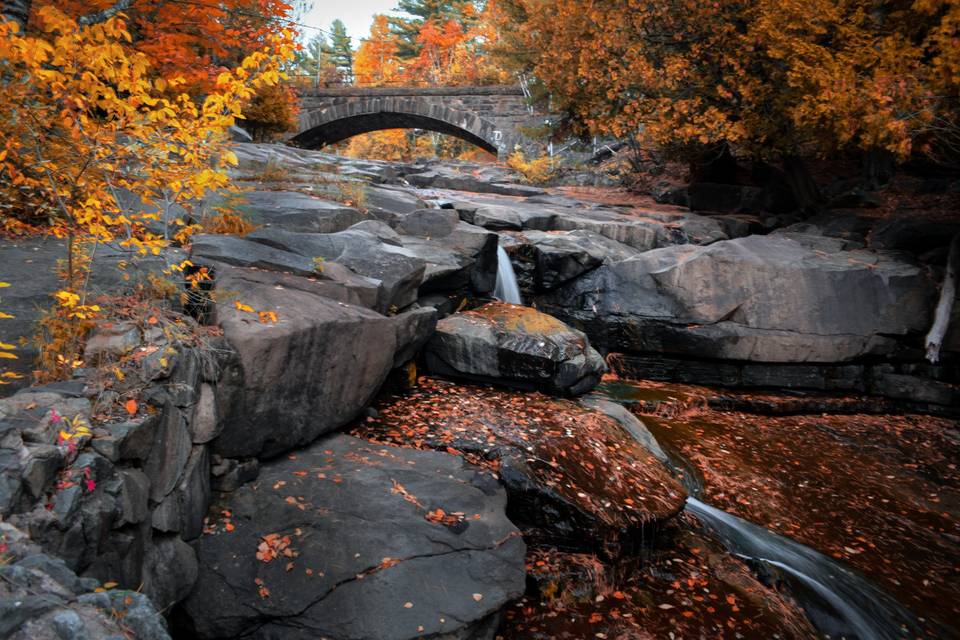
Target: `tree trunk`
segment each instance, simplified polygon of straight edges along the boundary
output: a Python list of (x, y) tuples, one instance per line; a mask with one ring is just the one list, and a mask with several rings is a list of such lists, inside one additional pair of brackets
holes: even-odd
[(784, 156), (783, 161), (783, 167), (787, 183), (794, 197), (798, 210), (806, 214), (816, 213), (822, 203), (822, 195), (818, 186), (811, 175), (803, 159), (798, 156)]
[(889, 183), (893, 177), (896, 165), (894, 155), (885, 149), (871, 148), (864, 153), (863, 162), (863, 172), (867, 189), (877, 189)]
[(29, 15), (31, 10), (32, 0), (0, 0), (0, 15), (6, 21), (11, 21), (15, 22), (19, 25), (21, 32), (25, 29)]
[(946, 271), (937, 306), (934, 315), (934, 321), (925, 339), (926, 357), (932, 363), (938, 363), (940, 351), (944, 338), (949, 327), (949, 323), (953, 306), (957, 293), (957, 279), (960, 268), (960, 234), (956, 234), (951, 242), (947, 262)]
[(735, 159), (730, 151), (729, 145), (721, 143), (699, 153), (690, 161), (690, 184), (703, 183), (736, 184), (736, 180), (738, 167)]

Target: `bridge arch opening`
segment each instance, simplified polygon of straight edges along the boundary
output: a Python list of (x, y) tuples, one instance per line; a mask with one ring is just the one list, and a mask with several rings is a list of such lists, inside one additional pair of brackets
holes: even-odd
[(447, 121), (418, 114), (391, 112), (375, 112), (348, 116), (320, 124), (305, 131), (292, 138), (291, 142), (303, 148), (318, 149), (324, 146), (337, 143), (361, 134), (390, 129), (416, 129), (449, 135), (458, 138), (496, 155), (499, 150), (492, 140), (488, 140), (474, 132)]
[(290, 140), (294, 145), (314, 149), (340, 142), (361, 134), (390, 129), (415, 129), (444, 134), (458, 138), (495, 155), (502, 149), (502, 134), (495, 124), (473, 112), (437, 103), (435, 97), (385, 97), (375, 96), (356, 99), (344, 99), (319, 109), (309, 110), (301, 114), (300, 132)]

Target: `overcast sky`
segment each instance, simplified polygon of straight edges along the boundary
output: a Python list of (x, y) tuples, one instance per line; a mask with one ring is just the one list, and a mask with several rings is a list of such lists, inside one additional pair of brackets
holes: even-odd
[[(378, 13), (389, 13), (397, 4), (396, 0), (313, 0), (314, 8), (303, 17), (304, 24), (328, 30), (332, 21), (338, 18), (344, 22), (352, 39), (354, 47), (358, 46), (360, 39), (368, 36), (374, 15)], [(313, 37), (317, 32), (311, 29), (304, 29), (305, 40)]]

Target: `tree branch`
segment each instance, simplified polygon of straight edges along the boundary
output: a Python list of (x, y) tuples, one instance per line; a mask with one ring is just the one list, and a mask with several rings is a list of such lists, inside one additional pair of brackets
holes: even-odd
[(938, 304), (935, 311), (933, 324), (925, 339), (926, 357), (932, 363), (938, 362), (942, 343), (948, 328), (953, 305), (957, 292), (957, 279), (960, 268), (960, 234), (956, 234), (951, 242), (947, 262), (947, 266)]
[(113, 6), (101, 11), (85, 15), (79, 18), (78, 23), (83, 26), (88, 26), (107, 21), (119, 13), (127, 10), (133, 4), (133, 0), (118, 0)]

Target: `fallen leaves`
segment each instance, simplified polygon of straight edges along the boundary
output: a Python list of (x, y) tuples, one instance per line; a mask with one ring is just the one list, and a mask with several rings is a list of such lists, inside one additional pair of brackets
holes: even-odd
[(425, 509), (424, 505), (417, 499), (417, 497), (409, 493), (405, 487), (394, 479), (391, 479), (392, 485), (391, 493), (400, 495), (408, 502), (422, 509)]
[(256, 559), (264, 563), (268, 563), (281, 556), (288, 558), (293, 558), (297, 556), (297, 552), (290, 548), (291, 540), (289, 536), (281, 536), (278, 534), (272, 533), (261, 537), (256, 554)]

